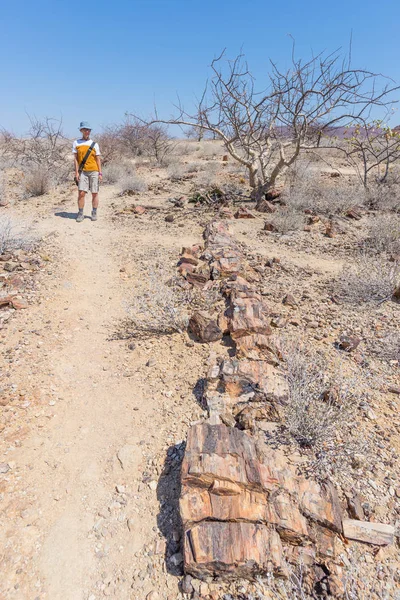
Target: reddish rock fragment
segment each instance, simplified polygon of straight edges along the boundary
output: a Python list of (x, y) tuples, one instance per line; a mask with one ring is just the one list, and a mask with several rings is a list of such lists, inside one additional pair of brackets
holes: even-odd
[(216, 341), (223, 338), (223, 334), (222, 330), (219, 327), (215, 319), (213, 318), (205, 312), (198, 311), (190, 318), (189, 323), (189, 330), (202, 342), (209, 342)]
[(256, 217), (245, 207), (239, 207), (239, 208), (235, 214), (234, 215), (235, 218), (238, 219), (252, 219)]
[(277, 208), (276, 206), (267, 200), (263, 200), (256, 205), (256, 209), (258, 212), (267, 213), (272, 213), (276, 212)]
[(339, 340), (338, 339), (337, 346), (338, 348), (347, 352), (351, 352), (355, 350), (359, 345), (361, 341), (361, 339), (355, 336), (342, 335)]
[(263, 229), (265, 231), (274, 232), (278, 232), (278, 228), (273, 224), (269, 222), (265, 222)]

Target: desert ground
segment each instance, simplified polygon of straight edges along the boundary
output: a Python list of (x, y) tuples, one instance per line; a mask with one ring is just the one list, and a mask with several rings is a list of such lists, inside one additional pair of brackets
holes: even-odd
[(223, 222), (255, 276), (255, 288), (268, 307), (270, 326), (283, 349), (275, 366), (287, 377), (291, 357), (306, 356), (302, 382), (311, 395), (324, 380), (333, 397), (316, 401), (315, 413), (296, 401), (283, 403), (276, 418), (257, 413), (246, 421), (235, 415), (231, 425), (284, 457), (301, 476), (334, 483), (343, 513), (356, 519), (393, 527), (391, 543), (364, 543), (341, 536), (337, 560), (345, 580), (337, 598), (400, 599), (400, 371), (400, 275), (400, 184), (382, 185), (366, 198), (353, 170), (336, 158), (335, 168), (309, 157), (287, 178), (283, 192), (270, 200), (270, 212), (258, 212), (250, 198), (246, 175), (217, 141), (182, 141), (162, 164), (142, 158), (124, 158), (123, 176), (111, 161), (104, 169), (98, 222), (91, 222), (89, 198), (84, 223), (76, 223), (76, 189), (71, 176), (39, 196), (23, 195), (24, 174), (17, 166), (8, 164), (3, 168), (0, 228), (11, 222), (0, 256), (0, 451), (0, 537), (1, 559), (0, 596), (1, 600), (183, 600), (187, 598), (221, 600), (329, 597), (334, 593), (322, 584), (317, 588), (268, 579), (222, 581), (211, 577), (200, 579), (184, 573), (181, 518), (179, 513), (180, 469), (189, 428), (210, 417), (203, 390), (211, 362), (232, 355), (232, 345), (225, 334), (215, 341), (201, 341), (186, 324), (197, 309), (217, 318), (224, 301), (214, 285), (204, 291), (188, 283), (179, 267), (182, 249), (204, 243), (203, 232), (211, 221)]

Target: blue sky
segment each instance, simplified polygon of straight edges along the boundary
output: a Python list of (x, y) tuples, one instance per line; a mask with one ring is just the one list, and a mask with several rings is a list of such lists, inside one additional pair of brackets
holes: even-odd
[(29, 124), (27, 113), (41, 117), (62, 117), (66, 133), (74, 135), (80, 119), (90, 120), (96, 130), (109, 123), (122, 121), (125, 111), (135, 112), (145, 116), (151, 113), (155, 101), (162, 115), (170, 116), (178, 93), (188, 107), (195, 96), (201, 93), (213, 57), (226, 47), (228, 56), (233, 57), (243, 48), (249, 63), (262, 87), (269, 56), (282, 65), (287, 63), (291, 49), (290, 33), (296, 40), (297, 54), (301, 55), (348, 46), (351, 30), (353, 34), (353, 65), (381, 72), (400, 82), (400, 2), (396, 0), (340, 0), (330, 3), (319, 0), (290, 0), (279, 2), (268, 0), (150, 0), (97, 0), (74, 2), (63, 0), (22, 0), (8, 3), (3, 0), (1, 6), (0, 66), (2, 89), (0, 97), (0, 125), (19, 134), (26, 132)]

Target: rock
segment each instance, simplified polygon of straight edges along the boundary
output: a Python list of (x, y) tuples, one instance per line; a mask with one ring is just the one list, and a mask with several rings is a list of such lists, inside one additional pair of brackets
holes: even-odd
[(224, 162), (228, 162), (228, 155), (223, 155), (222, 160)]
[(6, 262), (3, 267), (5, 271), (9, 272), (13, 272), (14, 271), (18, 268), (19, 264), (16, 262), (9, 261), (11, 262)]
[(127, 444), (120, 449), (117, 453), (117, 457), (120, 463), (123, 470), (129, 471), (136, 474), (142, 459), (140, 451), (138, 447), (133, 445)]
[(263, 230), (265, 231), (274, 232), (278, 232), (278, 229), (273, 223), (269, 222), (265, 222), (264, 225)]
[(339, 339), (337, 343), (338, 348), (347, 352), (351, 352), (355, 350), (359, 345), (361, 341), (361, 339), (355, 336), (342, 335)]
[(157, 482), (158, 481), (152, 480), (148, 483), (148, 487), (153, 491), (155, 491), (156, 490), (158, 485)]
[(241, 206), (234, 214), (234, 218), (239, 219), (252, 219), (256, 217), (245, 207)]
[(293, 295), (289, 293), (285, 295), (282, 301), (283, 304), (287, 306), (289, 306), (293, 308), (297, 308), (298, 304)]
[(349, 514), (351, 518), (362, 521), (365, 517), (361, 502), (357, 494), (353, 490), (352, 494), (346, 494), (347, 503), (348, 509)]
[(27, 309), (28, 307), (28, 305), (26, 301), (19, 299), (15, 298), (11, 298), (11, 303), (14, 309), (19, 310)]
[(132, 211), (134, 214), (141, 215), (146, 213), (147, 211), (145, 207), (141, 206), (134, 206), (133, 208), (132, 206)]
[(136, 343), (133, 342), (129, 343), (128, 348), (128, 349), (132, 351), (136, 349)]
[(146, 362), (146, 366), (149, 367), (154, 367), (157, 363), (156, 359), (152, 358), (151, 358)]
[(182, 254), (181, 257), (180, 261), (184, 263), (189, 263), (195, 266), (199, 264), (199, 260), (190, 252), (186, 252)]
[(346, 211), (345, 216), (346, 214), (346, 217), (356, 220), (360, 220), (362, 216), (362, 213), (360, 208), (355, 206)]
[(9, 464), (5, 463), (0, 463), (0, 473), (3, 474), (7, 473), (10, 469), (10, 468)]
[(267, 213), (272, 213), (276, 212), (277, 208), (276, 206), (267, 200), (263, 200), (256, 205), (256, 209), (258, 212)]
[(349, 539), (370, 544), (382, 546), (393, 544), (395, 529), (393, 526), (386, 524), (367, 521), (363, 521), (348, 519), (343, 519), (343, 532), (345, 537)]
[(326, 237), (333, 238), (337, 235), (337, 231), (335, 225), (331, 222), (329, 222), (326, 226), (326, 228), (325, 233)]
[(165, 221), (169, 223), (170, 223), (174, 222), (175, 218), (174, 215), (168, 215), (165, 217)]
[(178, 566), (183, 563), (183, 557), (182, 553), (176, 553), (170, 557), (170, 561), (174, 566)]
[(147, 600), (159, 600), (160, 597), (158, 592), (154, 590), (147, 594), (146, 599)]
[(190, 575), (186, 575), (182, 581), (181, 584), (181, 591), (186, 594), (191, 594), (194, 590), (192, 583), (192, 578)]
[(222, 339), (223, 333), (218, 325), (216, 320), (207, 313), (203, 311), (198, 311), (189, 319), (189, 330), (203, 343), (208, 343)]
[(274, 200), (280, 197), (282, 193), (282, 188), (270, 188), (265, 194), (266, 201), (267, 200)]

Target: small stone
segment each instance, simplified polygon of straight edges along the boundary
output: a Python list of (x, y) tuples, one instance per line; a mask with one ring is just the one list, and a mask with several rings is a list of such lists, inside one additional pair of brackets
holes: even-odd
[(155, 491), (157, 488), (157, 481), (153, 480), (149, 482), (148, 487), (153, 491)]
[(359, 345), (361, 341), (358, 337), (354, 336), (342, 335), (339, 340), (338, 339), (337, 346), (338, 348), (347, 352), (351, 352), (355, 350)]
[(123, 494), (121, 493), (125, 493), (126, 489), (125, 486), (121, 485), (116, 485), (116, 489), (118, 493)]
[(158, 592), (153, 590), (146, 596), (146, 600), (158, 600), (160, 597), (158, 593)]
[(173, 215), (168, 215), (165, 217), (165, 221), (169, 223), (170, 223), (174, 222), (175, 218)]
[(10, 468), (9, 464), (5, 463), (0, 463), (0, 473), (3, 474), (7, 473), (10, 469)]
[(299, 305), (298, 304), (293, 295), (289, 293), (285, 295), (282, 301), (283, 304), (289, 306), (293, 308), (295, 308)]
[(128, 345), (128, 349), (132, 351), (136, 349), (136, 344), (133, 342), (132, 342)]
[(192, 578), (190, 575), (186, 575), (182, 581), (181, 585), (181, 589), (183, 593), (187, 594), (191, 594), (194, 590), (192, 583)]
[(156, 365), (157, 363), (155, 359), (154, 358), (151, 358), (147, 361), (146, 366), (148, 367), (152, 367)]
[(178, 566), (183, 563), (183, 557), (182, 553), (177, 553), (173, 555), (172, 555), (170, 559), (170, 561), (174, 566)]

